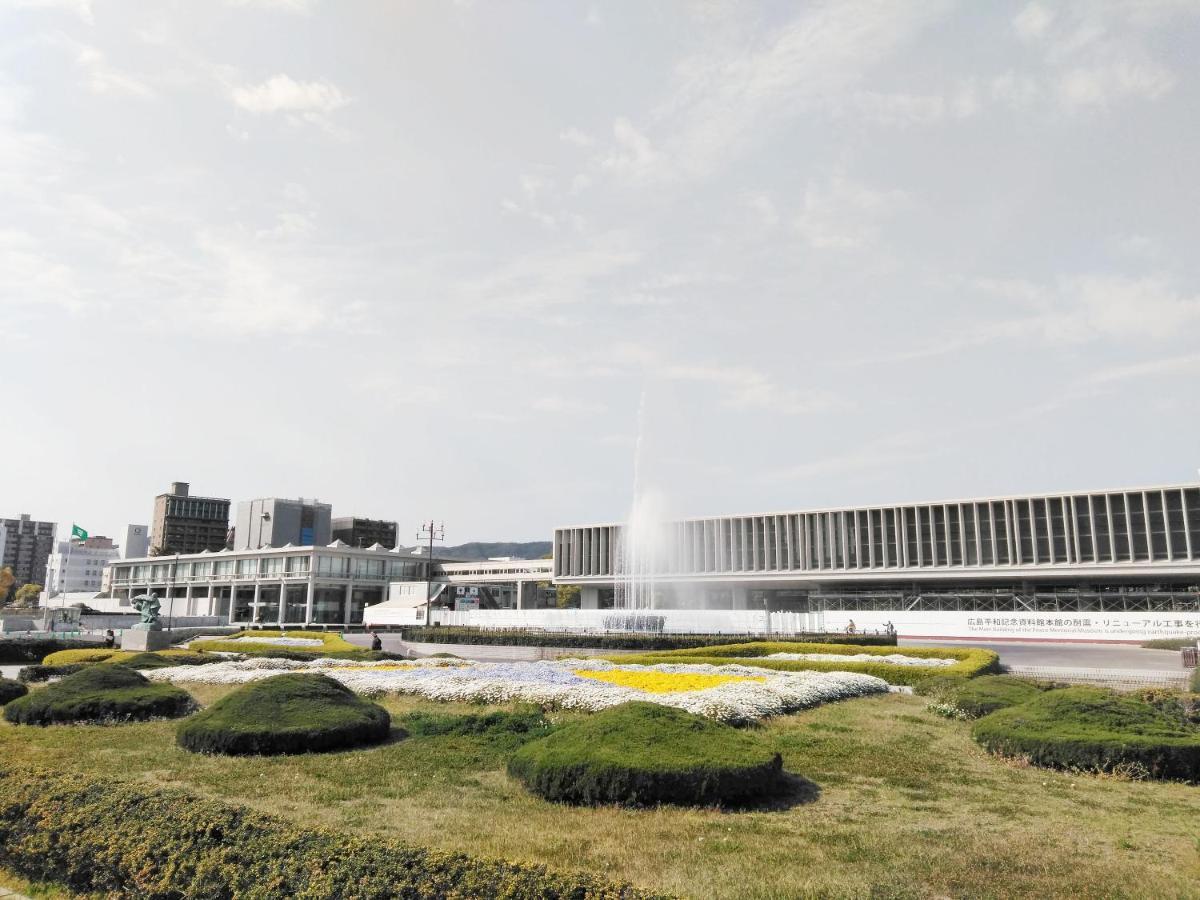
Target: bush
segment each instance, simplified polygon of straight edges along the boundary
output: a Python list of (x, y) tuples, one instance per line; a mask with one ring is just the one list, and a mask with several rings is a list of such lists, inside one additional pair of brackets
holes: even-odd
[(470, 857), (464, 854), (420, 849), (397, 841), (361, 838), (326, 830), (300, 827), (281, 819), (177, 791), (82, 778), (76, 774), (8, 772), (0, 772), (0, 864), (28, 878), (51, 880), (79, 893), (157, 900), (186, 898), (264, 900), (271, 898), (374, 900), (397, 897), (438, 898), (503, 897), (512, 900), (638, 900), (651, 895), (586, 874), (554, 874), (541, 866)]
[[(413, 626), (401, 628), (401, 636), (404, 641), (480, 645), (494, 645), (616, 650), (660, 650), (691, 649), (728, 642), (738, 636), (705, 634), (667, 634), (627, 632), (588, 634), (512, 629), (485, 629), (460, 626)], [(896, 635), (809, 634), (800, 636), (774, 638), (778, 642), (838, 643), (865, 646), (896, 646)], [(755, 636), (745, 635), (746, 640), (753, 640)]]
[(78, 722), (102, 722), (142, 720), (186, 715), (194, 709), (194, 701), (188, 693), (171, 685), (151, 683), (136, 671), (118, 666), (91, 665), (44, 688), (13, 701), (4, 707), (4, 716), (8, 721), (19, 724), (38, 725)]
[[(934, 698), (938, 703), (951, 708), (957, 712), (961, 718), (976, 719), (996, 711), (1025, 703), (1034, 698), (1044, 691), (1065, 686), (1046, 682), (1038, 682), (1007, 675), (991, 675), (970, 679), (963, 679), (957, 683), (951, 680), (954, 676), (946, 677), (941, 685), (933, 685), (927, 688), (930, 692), (926, 695)], [(929, 679), (936, 682), (940, 679)]]
[(0, 642), (0, 664), (40, 663), (46, 655), (60, 650), (94, 648), (98, 646), (95, 642), (75, 640), (44, 638), (2, 638)]
[(558, 727), (546, 737), (523, 745), (510, 759), (507, 772), (547, 800), (593, 805), (609, 803), (640, 806), (667, 803), (687, 805), (741, 804), (778, 792), (783, 786), (782, 760), (759, 735), (671, 707), (633, 701)]
[(26, 684), (44, 682), (54, 678), (62, 678), (96, 664), (92, 663), (79, 663), (60, 666), (49, 666), (38, 664), (26, 666), (20, 669), (18, 673), (18, 680)]
[(1143, 771), (1151, 777), (1196, 780), (1200, 777), (1200, 730), (1178, 715), (1131, 696), (1092, 687), (1073, 687), (1037, 693), (1029, 702), (997, 711), (978, 720), (973, 727), (973, 737), (990, 752), (1026, 757), (1035, 765), (1091, 771)]
[(0, 707), (16, 699), (25, 695), (28, 691), (27, 687), (19, 681), (9, 679), (0, 677)]
[(1170, 638), (1154, 639), (1143, 642), (1140, 646), (1147, 649), (1178, 650), (1188, 647), (1196, 647), (1198, 640), (1196, 636), (1183, 638)]
[(97, 663), (106, 661), (124, 652), (114, 648), (107, 648), (102, 645), (93, 644), (89, 647), (61, 650), (49, 654), (41, 660), (41, 664), (51, 667), (84, 663)]
[(1192, 672), (1189, 683), (1189, 690), (1194, 693), (1200, 693), (1200, 668), (1196, 668)]
[[(877, 647), (843, 644), (821, 644), (760, 641), (756, 642), (705, 647), (701, 650), (684, 650), (650, 654), (628, 655), (608, 657), (612, 662), (647, 665), (676, 663), (722, 665), (737, 664), (782, 671), (846, 671), (873, 675), (894, 684), (911, 685), (932, 677), (958, 675), (970, 677), (999, 671), (999, 658), (995, 652), (977, 648), (966, 649), (905, 647)], [(845, 662), (812, 660), (771, 660), (761, 658), (773, 653), (821, 653), (845, 655), (858, 654), (880, 656), (900, 653), (914, 658), (955, 659), (955, 663), (948, 666), (899, 666), (881, 662), (850, 660)]]
[(181, 725), (177, 732), (177, 745), (193, 752), (235, 755), (258, 754), (268, 755), (318, 752), (376, 743), (385, 739), (390, 732), (390, 716), (383, 708), (359, 697), (343, 685), (325, 675), (295, 673), (276, 676), (248, 684), (229, 694)]

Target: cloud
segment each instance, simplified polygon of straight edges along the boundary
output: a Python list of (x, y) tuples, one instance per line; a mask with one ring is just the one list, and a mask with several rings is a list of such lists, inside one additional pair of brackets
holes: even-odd
[(604, 168), (638, 177), (650, 174), (660, 159), (660, 155), (655, 149), (649, 139), (626, 118), (617, 118), (613, 124), (613, 133), (616, 145), (601, 162)]
[(317, 0), (223, 0), (227, 6), (238, 7), (257, 7), (265, 9), (307, 15), (311, 13), (317, 4)]
[(17, 8), (48, 10), (63, 10), (75, 13), (85, 22), (89, 24), (94, 24), (94, 16), (92, 8), (92, 0), (7, 0), (7, 5)]
[(814, 248), (843, 250), (858, 248), (872, 241), (877, 233), (879, 221), (902, 207), (908, 201), (908, 195), (902, 190), (876, 190), (859, 183), (838, 172), (823, 180), (810, 181), (806, 188), (802, 211), (796, 220), (795, 227), (802, 239)]
[(1056, 94), (1065, 107), (1107, 107), (1119, 101), (1130, 98), (1157, 99), (1172, 89), (1176, 82), (1175, 76), (1165, 68), (1151, 61), (1138, 62), (1122, 61), (1109, 64), (1074, 68), (1061, 74), (1056, 85)]
[(81, 45), (77, 57), (77, 64), (86, 71), (86, 84), (93, 93), (102, 94), (117, 94), (144, 99), (153, 97), (155, 93), (149, 86), (127, 74), (121, 72), (111, 66), (100, 51), (93, 47)]
[(668, 380), (694, 382), (716, 386), (721, 390), (723, 404), (730, 408), (742, 410), (763, 410), (783, 415), (800, 415), (825, 411), (833, 405), (833, 395), (817, 390), (797, 391), (781, 387), (763, 372), (743, 366), (730, 366), (652, 363), (651, 372)]
[(346, 105), (351, 100), (335, 85), (326, 81), (297, 82), (285, 74), (279, 74), (259, 84), (234, 87), (232, 91), (233, 100), (238, 107), (257, 114), (281, 112), (328, 114)]
[(1103, 369), (1094, 372), (1088, 380), (1093, 383), (1102, 384), (1141, 378), (1148, 378), (1169, 375), (1200, 375), (1200, 352)]
[(594, 143), (594, 138), (585, 132), (577, 128), (568, 128), (563, 130), (559, 134), (559, 138), (562, 142), (576, 146), (583, 147), (591, 147)]
[(1044, 36), (1054, 20), (1054, 12), (1035, 2), (1025, 6), (1013, 19), (1013, 27), (1018, 36), (1024, 41), (1035, 41)]

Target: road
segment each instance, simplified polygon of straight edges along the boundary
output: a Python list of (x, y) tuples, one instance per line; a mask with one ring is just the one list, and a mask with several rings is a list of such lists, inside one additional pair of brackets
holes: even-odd
[(901, 639), (900, 646), (981, 647), (999, 652), (1002, 664), (1012, 666), (1034, 666), (1091, 669), (1109, 669), (1151, 671), (1181, 670), (1180, 651), (1150, 650), (1124, 644), (1094, 643), (1014, 642), (907, 640)]

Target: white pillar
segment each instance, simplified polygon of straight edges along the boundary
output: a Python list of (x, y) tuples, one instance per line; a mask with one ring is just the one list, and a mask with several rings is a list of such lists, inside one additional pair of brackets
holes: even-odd
[(345, 587), (345, 592), (343, 610), (343, 624), (349, 624), (353, 585), (352, 583), (347, 583)]
[(731, 608), (734, 610), (745, 610), (749, 608), (749, 603), (748, 590), (745, 586), (735, 585), (732, 588), (732, 599)]
[(312, 623), (315, 598), (315, 577), (310, 573), (307, 582), (307, 587), (306, 610), (304, 620), (306, 625)]
[(251, 614), (251, 623), (258, 623), (259, 619), (259, 615), (261, 592), (261, 585), (256, 581), (253, 586), (253, 596)]
[(599, 588), (595, 586), (583, 586), (581, 589), (581, 609), (599, 609)]
[(287, 583), (281, 580), (280, 587), (280, 593), (278, 617), (278, 621), (281, 627), (286, 623), (286, 613), (287, 587)]

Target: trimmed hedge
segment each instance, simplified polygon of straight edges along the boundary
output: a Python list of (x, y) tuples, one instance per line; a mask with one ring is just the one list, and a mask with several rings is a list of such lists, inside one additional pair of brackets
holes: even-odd
[(989, 751), (1005, 755), (1027, 757), (1033, 764), (1049, 767), (1093, 771), (1140, 771), (1154, 778), (1200, 780), (1200, 729), (1186, 722), (1181, 716), (1131, 696), (1093, 687), (1071, 687), (1042, 692), (1026, 703), (1001, 710), (979, 719), (973, 726), (973, 738)]
[(110, 663), (128, 663), (132, 658), (152, 659), (151, 664), (142, 667), (160, 667), (164, 665), (191, 665), (222, 661), (221, 657), (186, 649), (176, 649), (172, 648), (156, 651), (130, 651), (113, 648), (100, 648), (98, 649), (76, 649), (60, 651), (50, 654), (42, 660), (42, 664), (51, 667), (81, 664)]
[(53, 678), (62, 678), (97, 664), (93, 663), (79, 663), (59, 666), (47, 666), (39, 664), (25, 666), (18, 671), (18, 680), (26, 684), (38, 683), (48, 681)]
[(190, 694), (172, 685), (152, 683), (136, 671), (119, 666), (91, 665), (44, 688), (12, 701), (4, 707), (4, 718), (13, 723), (39, 726), (79, 722), (101, 723), (178, 717), (190, 713), (196, 706)]
[[(651, 654), (627, 655), (608, 657), (612, 662), (647, 665), (676, 663), (722, 665), (736, 664), (782, 671), (847, 671), (873, 675), (894, 684), (912, 685), (930, 677), (956, 675), (971, 677), (999, 671), (999, 657), (995, 652), (979, 648), (963, 649), (952, 648), (878, 647), (843, 644), (760, 642), (705, 647), (702, 651), (682, 650)], [(958, 661), (949, 666), (901, 666), (867, 661), (769, 660), (761, 658), (772, 653), (807, 653), (862, 654), (879, 656), (897, 653), (918, 658), (953, 659)]]
[(269, 755), (319, 752), (371, 744), (386, 739), (390, 731), (390, 716), (382, 707), (361, 698), (327, 675), (292, 673), (252, 682), (234, 691), (180, 725), (177, 731), (177, 744), (191, 752), (236, 755), (258, 754)]
[(1047, 682), (1039, 682), (1008, 675), (989, 675), (971, 679), (963, 679), (952, 676), (931, 679), (920, 685), (922, 694), (933, 697), (935, 702), (952, 710), (961, 718), (976, 719), (996, 711), (1025, 703), (1035, 698), (1045, 691), (1066, 686)]
[(405, 732), (414, 737), (490, 735), (509, 734), (532, 738), (545, 736), (552, 728), (541, 710), (534, 710), (513, 712), (497, 711), (484, 714), (471, 714), (463, 715), (416, 712), (405, 715), (400, 721)]
[(46, 638), (1, 638), (0, 643), (0, 664), (40, 663), (46, 655), (60, 650), (95, 648), (99, 644), (89, 641)]
[[(172, 649), (152, 652), (141, 652), (110, 650), (100, 651), (108, 655), (97, 661), (64, 662), (56, 665), (39, 664), (24, 667), (18, 673), (18, 679), (25, 683), (36, 683), (64, 677), (94, 665), (121, 665), (135, 669), (154, 669), (177, 665), (196, 665), (221, 662), (227, 659), (217, 654), (192, 653), (186, 650)], [(85, 659), (89, 659), (97, 651), (85, 651)], [(71, 657), (59, 657), (53, 653), (52, 657), (71, 659)], [(72, 654), (77, 651), (65, 651)]]
[(503, 897), (512, 900), (650, 900), (653, 895), (585, 873), (559, 874), (538, 866), (423, 849), (392, 840), (367, 839), (329, 830), (300, 827), (282, 819), (180, 792), (83, 778), (76, 774), (0, 772), (0, 864), (28, 878), (54, 881), (76, 892), (157, 900), (200, 898), (207, 900), (272, 900), (283, 896), (300, 900), (384, 900), (388, 898), (448, 898)]
[(611, 803), (634, 806), (668, 803), (686, 805), (744, 804), (779, 792), (784, 782), (781, 757), (756, 733), (735, 728), (676, 708), (633, 701), (558, 727), (546, 737), (523, 745), (510, 759), (507, 772), (547, 800), (592, 805)]
[(1197, 646), (1198, 641), (1196, 637), (1188, 637), (1184, 638), (1168, 638), (1154, 639), (1143, 642), (1140, 646), (1147, 649), (1178, 650), (1188, 647), (1193, 647)]
[[(653, 634), (617, 632), (598, 634), (586, 634), (510, 629), (483, 629), (460, 626), (406, 626), (401, 629), (401, 636), (404, 641), (417, 642), (480, 645), (527, 646), (588, 649), (653, 651), (660, 650), (691, 649), (728, 642), (737, 635), (691, 634)], [(787, 638), (775, 638), (781, 642), (836, 643), (864, 646), (896, 646), (896, 635), (811, 634)], [(745, 634), (746, 640), (753, 640), (754, 636)]]
[(28, 689), (22, 682), (0, 677), (0, 707), (28, 693)]

